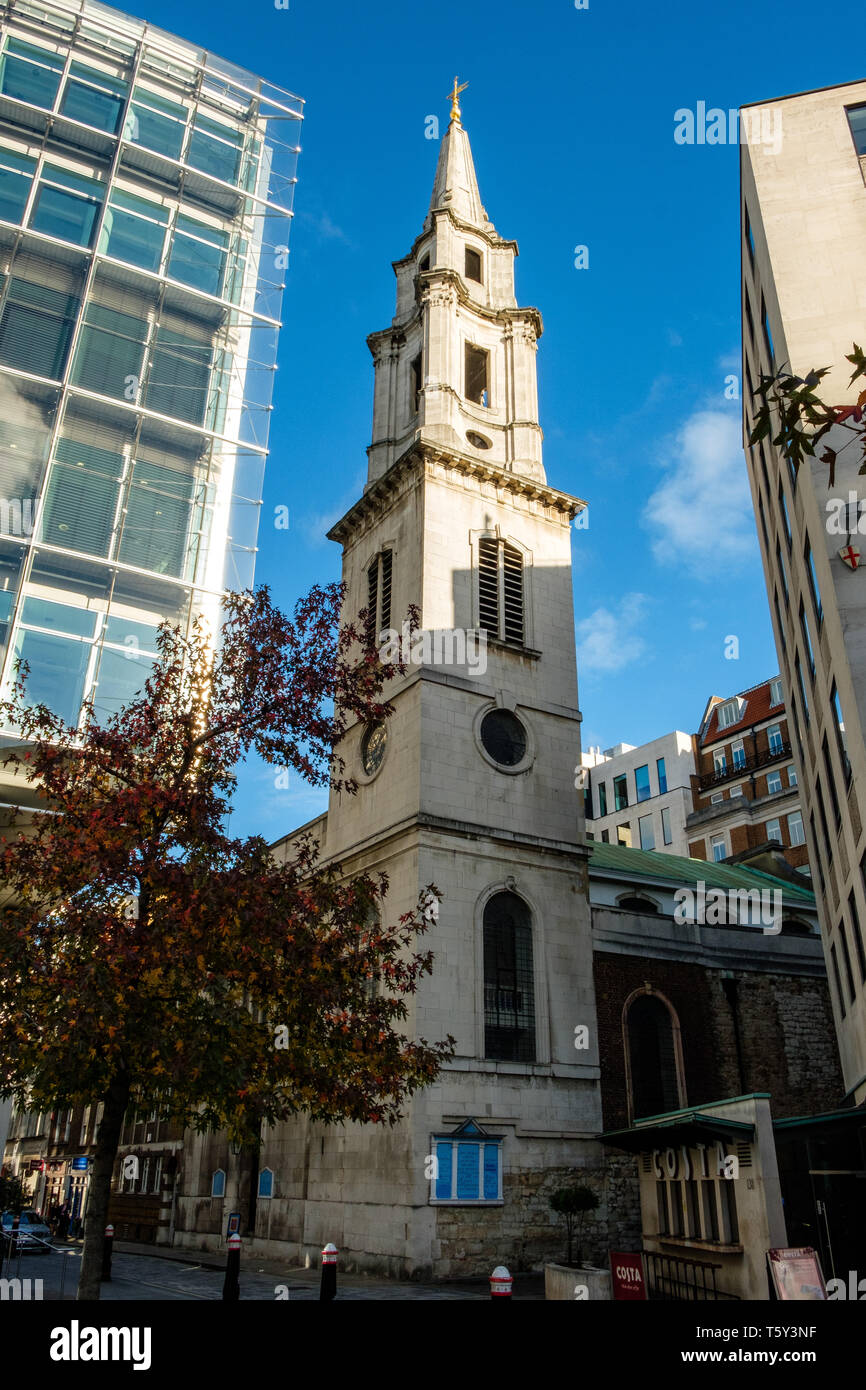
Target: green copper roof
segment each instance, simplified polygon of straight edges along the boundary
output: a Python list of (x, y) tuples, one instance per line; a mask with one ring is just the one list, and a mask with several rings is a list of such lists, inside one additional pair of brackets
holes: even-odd
[(621, 846), (589, 841), (587, 847), (590, 851), (590, 873), (598, 869), (634, 878), (674, 881), (694, 887), (700, 881), (712, 888), (779, 889), (787, 900), (798, 901), (811, 908), (816, 906), (813, 892), (785, 879), (754, 869)]

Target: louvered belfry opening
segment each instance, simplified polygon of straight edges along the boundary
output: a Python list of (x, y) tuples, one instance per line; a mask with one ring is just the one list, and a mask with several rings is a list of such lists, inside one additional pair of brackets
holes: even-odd
[(368, 646), (374, 645), (376, 640), (377, 625), (378, 586), (379, 556), (376, 556), (367, 571), (368, 588), (367, 603), (366, 638)]
[(535, 1027), (531, 916), (528, 905), (514, 893), (502, 892), (493, 896), (486, 905), (483, 918), (484, 955), (485, 1056), (493, 1060), (531, 1062), (535, 1060)]
[(505, 542), (502, 547), (503, 636), (506, 641), (522, 644), (524, 640), (523, 580), (523, 564), (521, 552)]
[(392, 578), (392, 551), (384, 550), (380, 557), (381, 582), (379, 632), (391, 628), (391, 600)]
[(392, 559), (392, 550), (383, 550), (373, 560), (367, 570), (367, 609), (366, 636), (368, 644), (375, 644), (380, 638), (383, 632), (391, 627)]
[(491, 636), (498, 639), (499, 633), (499, 567), (498, 560), (499, 544), (497, 540), (489, 538), (482, 538), (479, 543), (479, 626)]
[(523, 564), (523, 556), (517, 548), (505, 542), (486, 537), (479, 540), (479, 626), (492, 637), (507, 642), (523, 645), (525, 640)]
[(634, 1118), (639, 1118), (676, 1110), (679, 1106), (679, 1094), (676, 1052), (672, 1018), (666, 1006), (654, 995), (641, 995), (629, 1006), (627, 1026)]

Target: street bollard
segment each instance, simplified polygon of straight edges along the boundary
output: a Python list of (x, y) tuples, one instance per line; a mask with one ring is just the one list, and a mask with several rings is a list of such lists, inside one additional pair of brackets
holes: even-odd
[(236, 1233), (229, 1236), (227, 1244), (228, 1250), (222, 1296), (223, 1301), (238, 1301), (240, 1296), (239, 1279), (241, 1243), (241, 1237)]
[(329, 1301), (335, 1299), (337, 1286), (337, 1260), (338, 1254), (337, 1247), (332, 1243), (328, 1243), (322, 1251), (321, 1285), (320, 1290), (320, 1301)]
[(108, 1224), (105, 1229), (102, 1262), (101, 1281), (111, 1282), (111, 1268), (113, 1247), (114, 1225)]
[(494, 1270), (490, 1278), (490, 1298), (511, 1298), (513, 1280), (507, 1268), (500, 1264)]

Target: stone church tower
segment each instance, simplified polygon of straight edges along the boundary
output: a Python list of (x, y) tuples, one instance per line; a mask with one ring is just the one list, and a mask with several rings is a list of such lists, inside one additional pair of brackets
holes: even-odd
[[(404, 1276), (487, 1274), (499, 1261), (526, 1270), (563, 1243), (547, 1206), (548, 1190), (600, 1163), (601, 1109), (582, 797), (573, 784), (580, 743), (570, 557), (571, 522), (584, 503), (547, 486), (535, 378), (541, 314), (518, 306), (514, 291), (515, 242), (500, 237), (482, 206), (470, 147), (455, 98), (450, 125), (442, 141), (429, 211), (410, 253), (395, 264), (398, 303), (392, 325), (368, 338), (376, 373), (368, 483), (362, 496), (329, 533), (342, 545), (348, 616), (374, 607), (378, 632), (399, 628), (410, 604), (419, 606), (424, 632), (440, 636), (386, 692), (396, 710), (386, 729), (354, 726), (341, 749), (359, 786), (357, 795), (332, 794), (327, 816), (311, 824), (325, 860), (338, 860), (347, 871), (388, 872), (390, 921), (414, 907), (424, 887), (433, 882), (443, 894), (438, 921), (421, 943), (435, 953), (434, 969), (410, 1001), (409, 1030), (431, 1041), (454, 1034), (457, 1054), (436, 1083), (409, 1102), (404, 1123), (384, 1133), (375, 1126), (326, 1127), (298, 1119), (267, 1135), (259, 1164), (273, 1175), (272, 1194), (257, 1206), (256, 1235), (313, 1258), (327, 1240), (338, 1244), (342, 1265)], [(480, 636), (480, 645), (460, 646), (467, 632)], [(289, 853), (294, 834), (274, 848)]]

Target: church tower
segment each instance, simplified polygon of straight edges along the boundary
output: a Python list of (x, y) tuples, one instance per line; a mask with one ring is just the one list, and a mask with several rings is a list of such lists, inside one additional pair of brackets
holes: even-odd
[(442, 892), (439, 918), (422, 943), (434, 951), (434, 968), (414, 996), (407, 1028), (430, 1041), (454, 1034), (457, 1053), (436, 1084), (413, 1098), (404, 1122), (387, 1134), (362, 1125), (330, 1130), (298, 1120), (267, 1141), (262, 1160), (279, 1176), (271, 1206), (271, 1232), (305, 1254), (332, 1239), (348, 1264), (405, 1276), (478, 1274), (504, 1259), (512, 1269), (527, 1268), (550, 1251), (549, 1190), (598, 1165), (601, 1118), (582, 798), (573, 785), (580, 747), (570, 556), (571, 522), (585, 504), (546, 484), (535, 375), (540, 312), (518, 306), (513, 285), (517, 243), (500, 237), (482, 205), (468, 136), (462, 125), (455, 82), (451, 121), (441, 143), (429, 211), (410, 253), (394, 264), (398, 299), (392, 324), (368, 338), (376, 373), (368, 480), (362, 496), (328, 534), (342, 545), (347, 618), (368, 606), (381, 638), (398, 631), (410, 605), (418, 605), (424, 640), (386, 694), (396, 710), (386, 727), (353, 727), (341, 751), (360, 787), (356, 795), (332, 794), (326, 820), (313, 823), (325, 860), (338, 860), (348, 872), (385, 870), (390, 879), (389, 919), (411, 909), (430, 882)]

